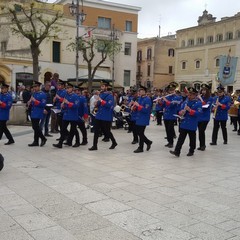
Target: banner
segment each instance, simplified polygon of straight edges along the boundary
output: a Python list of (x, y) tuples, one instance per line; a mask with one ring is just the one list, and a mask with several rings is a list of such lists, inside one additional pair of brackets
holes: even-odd
[(236, 69), (237, 63), (238, 58), (236, 57), (231, 57), (229, 52), (228, 56), (222, 56), (220, 57), (220, 61), (219, 78), (219, 82), (224, 86), (228, 85), (232, 85), (234, 82)]

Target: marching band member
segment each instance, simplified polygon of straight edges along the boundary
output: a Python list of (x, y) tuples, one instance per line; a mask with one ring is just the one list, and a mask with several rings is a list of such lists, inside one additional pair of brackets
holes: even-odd
[(104, 136), (106, 139), (110, 139), (112, 141), (112, 145), (108, 148), (110, 149), (114, 149), (117, 145), (117, 143), (111, 131), (111, 126), (113, 119), (114, 98), (112, 93), (111, 92), (107, 91), (109, 84), (106, 82), (102, 82), (101, 85), (101, 92), (99, 96), (98, 100), (96, 103), (97, 108), (98, 106), (98, 110), (95, 117), (95, 127), (94, 134), (93, 145), (89, 150), (89, 151), (93, 151), (98, 149), (97, 147), (99, 134), (102, 129)]
[(238, 131), (238, 135), (240, 135), (240, 89), (239, 89), (237, 90), (236, 91), (237, 96), (238, 95), (236, 103), (235, 103), (238, 109), (238, 127), (239, 127)]
[(198, 118), (202, 111), (202, 104), (198, 101), (197, 96), (198, 91), (194, 88), (190, 87), (189, 89), (188, 87), (188, 97), (182, 105), (180, 110), (179, 115), (183, 117), (180, 123), (180, 132), (176, 146), (174, 151), (171, 150), (170, 153), (178, 157), (180, 156), (182, 145), (183, 145), (187, 135), (189, 135), (190, 142), (189, 147), (190, 147), (187, 156), (193, 156), (195, 148), (196, 148), (196, 133), (198, 121)]
[(58, 82), (57, 88), (58, 88), (55, 96), (53, 100), (53, 102), (56, 108), (59, 112), (55, 113), (57, 114), (57, 123), (60, 128), (60, 132), (61, 131), (62, 123), (63, 114), (61, 106), (62, 103), (66, 94), (65, 83), (64, 81), (60, 80)]
[(173, 82), (169, 84), (167, 88), (168, 90), (168, 95), (162, 97), (164, 111), (163, 116), (164, 122), (167, 138), (168, 143), (164, 146), (172, 149), (173, 145), (175, 134), (174, 126), (177, 119), (177, 117), (175, 116), (177, 113), (179, 103), (180, 105), (181, 97), (176, 95), (175, 92), (177, 85), (177, 84)]
[(135, 90), (131, 90), (131, 96), (129, 96), (128, 101), (128, 105), (131, 111), (130, 112), (130, 120), (128, 122), (129, 126), (129, 130), (127, 131), (132, 132), (133, 136), (133, 141), (130, 143), (134, 144), (138, 143), (138, 136), (136, 130), (136, 120), (137, 112), (132, 110), (133, 103), (134, 104), (137, 100), (138, 96), (138, 92)]
[(162, 125), (163, 109), (163, 104), (161, 100), (157, 100), (157, 99), (162, 97), (162, 90), (157, 90), (157, 94), (158, 95), (154, 96), (153, 101), (156, 101), (156, 108), (155, 106), (156, 115), (157, 125), (161, 125), (160, 126)]
[(213, 98), (211, 97), (210, 86), (206, 84), (202, 84), (201, 87), (200, 95), (197, 96), (202, 104), (202, 112), (199, 116), (198, 123), (198, 128), (199, 140), (200, 146), (196, 149), (199, 150), (204, 151), (206, 147), (205, 138), (205, 131), (210, 120)]
[(44, 116), (44, 111), (46, 104), (46, 98), (47, 98), (45, 93), (41, 91), (40, 87), (42, 83), (37, 81), (34, 81), (33, 88), (33, 94), (28, 103), (28, 105), (31, 105), (31, 117), (32, 127), (34, 131), (34, 139), (33, 143), (27, 145), (30, 147), (39, 146), (39, 137), (41, 140), (40, 146), (44, 146), (46, 143), (47, 139), (43, 134), (40, 125), (40, 121)]
[(9, 85), (5, 84), (2, 84), (1, 88), (0, 99), (0, 139), (2, 139), (3, 132), (5, 134), (8, 140), (9, 141), (5, 143), (5, 145), (9, 145), (14, 143), (14, 140), (6, 124), (9, 119), (10, 110), (12, 106), (13, 99), (10, 93), (8, 93)]
[[(76, 128), (78, 119), (78, 117), (79, 97), (74, 93), (72, 84), (68, 83), (66, 89), (67, 92), (63, 100), (62, 99), (61, 107), (64, 111), (63, 112), (63, 116), (62, 127), (61, 129), (59, 142), (57, 144), (53, 144), (54, 147), (58, 148), (62, 148), (62, 145), (64, 141), (67, 137), (72, 141), (74, 135), (79, 134)], [(69, 135), (67, 128), (70, 123), (70, 130)], [(73, 142), (68, 142), (67, 146), (68, 145), (71, 146)]]
[(136, 132), (139, 138), (139, 146), (134, 152), (134, 153), (138, 153), (143, 152), (144, 143), (146, 143), (147, 147), (147, 149), (145, 150), (149, 151), (151, 147), (152, 143), (152, 141), (147, 138), (144, 133), (147, 125), (149, 125), (150, 119), (151, 110), (152, 106), (152, 102), (150, 98), (147, 96), (146, 95), (146, 88), (141, 86), (141, 88), (139, 90), (139, 95), (138, 100), (132, 105), (133, 111), (136, 111)]
[(215, 107), (213, 108), (214, 112), (214, 125), (212, 135), (212, 143), (211, 141), (210, 145), (217, 145), (217, 140), (219, 128), (221, 126), (224, 143), (225, 144), (227, 144), (228, 140), (227, 135), (227, 129), (226, 125), (228, 118), (228, 111), (230, 107), (231, 100), (229, 96), (226, 96), (224, 91), (224, 87), (220, 85), (217, 89), (217, 94), (218, 96), (215, 103)]

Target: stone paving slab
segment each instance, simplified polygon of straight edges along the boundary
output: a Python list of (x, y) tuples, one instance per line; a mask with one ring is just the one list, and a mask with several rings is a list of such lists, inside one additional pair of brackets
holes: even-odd
[(93, 134), (89, 133), (89, 145), (75, 148), (65, 146), (61, 149), (56, 149), (51, 146), (59, 135), (55, 134), (47, 142), (44, 147), (29, 148), (27, 144), (32, 142), (33, 134), (30, 126), (9, 126), (16, 143), (9, 146), (4, 145), (5, 139), (0, 140), (0, 150), (5, 158), (5, 167), (0, 174), (0, 240), (53, 240), (57, 239), (70, 240), (198, 240), (240, 240), (240, 154), (239, 147), (240, 137), (232, 130), (232, 126), (228, 125), (229, 145), (223, 145), (222, 137), (220, 132), (217, 146), (208, 145), (211, 139), (212, 123), (209, 124), (206, 135), (207, 143), (206, 152), (196, 151), (193, 157), (187, 157), (188, 145), (187, 138), (179, 158), (171, 155), (166, 147), (165, 131), (163, 126), (156, 126), (156, 122), (151, 122), (151, 126), (147, 128), (146, 135), (154, 142), (151, 149), (140, 154), (133, 153), (137, 146), (131, 144), (133, 135), (122, 129), (112, 130), (118, 142), (116, 149), (109, 150), (110, 143), (103, 142), (99, 139), (99, 151), (89, 152), (88, 148), (92, 144)]

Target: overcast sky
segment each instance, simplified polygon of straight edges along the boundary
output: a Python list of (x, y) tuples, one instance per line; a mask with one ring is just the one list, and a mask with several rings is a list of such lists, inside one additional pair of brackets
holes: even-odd
[[(240, 12), (240, 0), (104, 0), (107, 1), (113, 2), (136, 6), (143, 8), (139, 13), (138, 37), (142, 38), (147, 37), (153, 37), (159, 35), (159, 24), (161, 27), (160, 35), (163, 36), (168, 35), (168, 33), (174, 34), (177, 30), (194, 26), (198, 24), (197, 22), (198, 18), (203, 12), (206, 8), (208, 12), (218, 19), (215, 20), (219, 21), (222, 17), (235, 15), (238, 12)], [(50, 3), (54, 0), (49, 0)]]

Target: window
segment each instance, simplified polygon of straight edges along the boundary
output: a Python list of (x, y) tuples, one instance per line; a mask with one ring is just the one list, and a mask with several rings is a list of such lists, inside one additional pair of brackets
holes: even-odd
[(2, 41), (1, 44), (1, 52), (4, 53), (6, 52), (7, 46), (7, 42), (6, 41)]
[(219, 67), (220, 63), (220, 59), (217, 58), (216, 61), (216, 67)]
[(240, 31), (239, 29), (236, 33), (236, 39), (240, 39)]
[(147, 50), (147, 60), (151, 60), (152, 58), (152, 49), (150, 48), (148, 49)]
[(185, 47), (185, 40), (182, 40), (181, 45), (181, 47)]
[(60, 42), (53, 41), (52, 48), (53, 49), (52, 52), (52, 61), (56, 63), (60, 63), (60, 48), (61, 46)]
[(200, 37), (202, 38), (198, 38), (197, 40), (197, 44), (200, 45), (204, 44), (204, 38)]
[(170, 56), (174, 57), (174, 48), (173, 50), (172, 48), (168, 50), (168, 56)]
[(194, 39), (189, 39), (188, 42), (188, 46), (193, 46), (194, 44)]
[(182, 70), (185, 70), (186, 68), (186, 62), (184, 60), (182, 63)]
[(200, 61), (198, 59), (195, 63), (196, 70), (197, 69), (201, 68), (200, 67)]
[(98, 17), (98, 28), (109, 29), (111, 28), (111, 19), (110, 18)]
[(169, 66), (169, 74), (173, 74), (173, 66)]
[(129, 55), (130, 57), (131, 53), (131, 43), (125, 43), (125, 47), (124, 52), (125, 55)]
[(132, 21), (126, 21), (125, 26), (125, 31), (130, 32), (132, 32)]
[(233, 32), (227, 32), (226, 35), (226, 40), (232, 40), (233, 38)]
[(198, 91), (199, 91), (201, 87), (200, 83), (194, 83), (194, 88)]
[(220, 42), (223, 41), (223, 34), (217, 34), (216, 37), (216, 42)]
[(213, 36), (208, 36), (207, 39), (207, 43), (213, 43)]
[(130, 79), (131, 71), (129, 70), (124, 70), (124, 86), (130, 86)]
[(137, 53), (137, 62), (141, 62), (142, 60), (142, 50), (139, 50)]
[(148, 77), (151, 76), (151, 65), (148, 65), (147, 68), (147, 75)]

